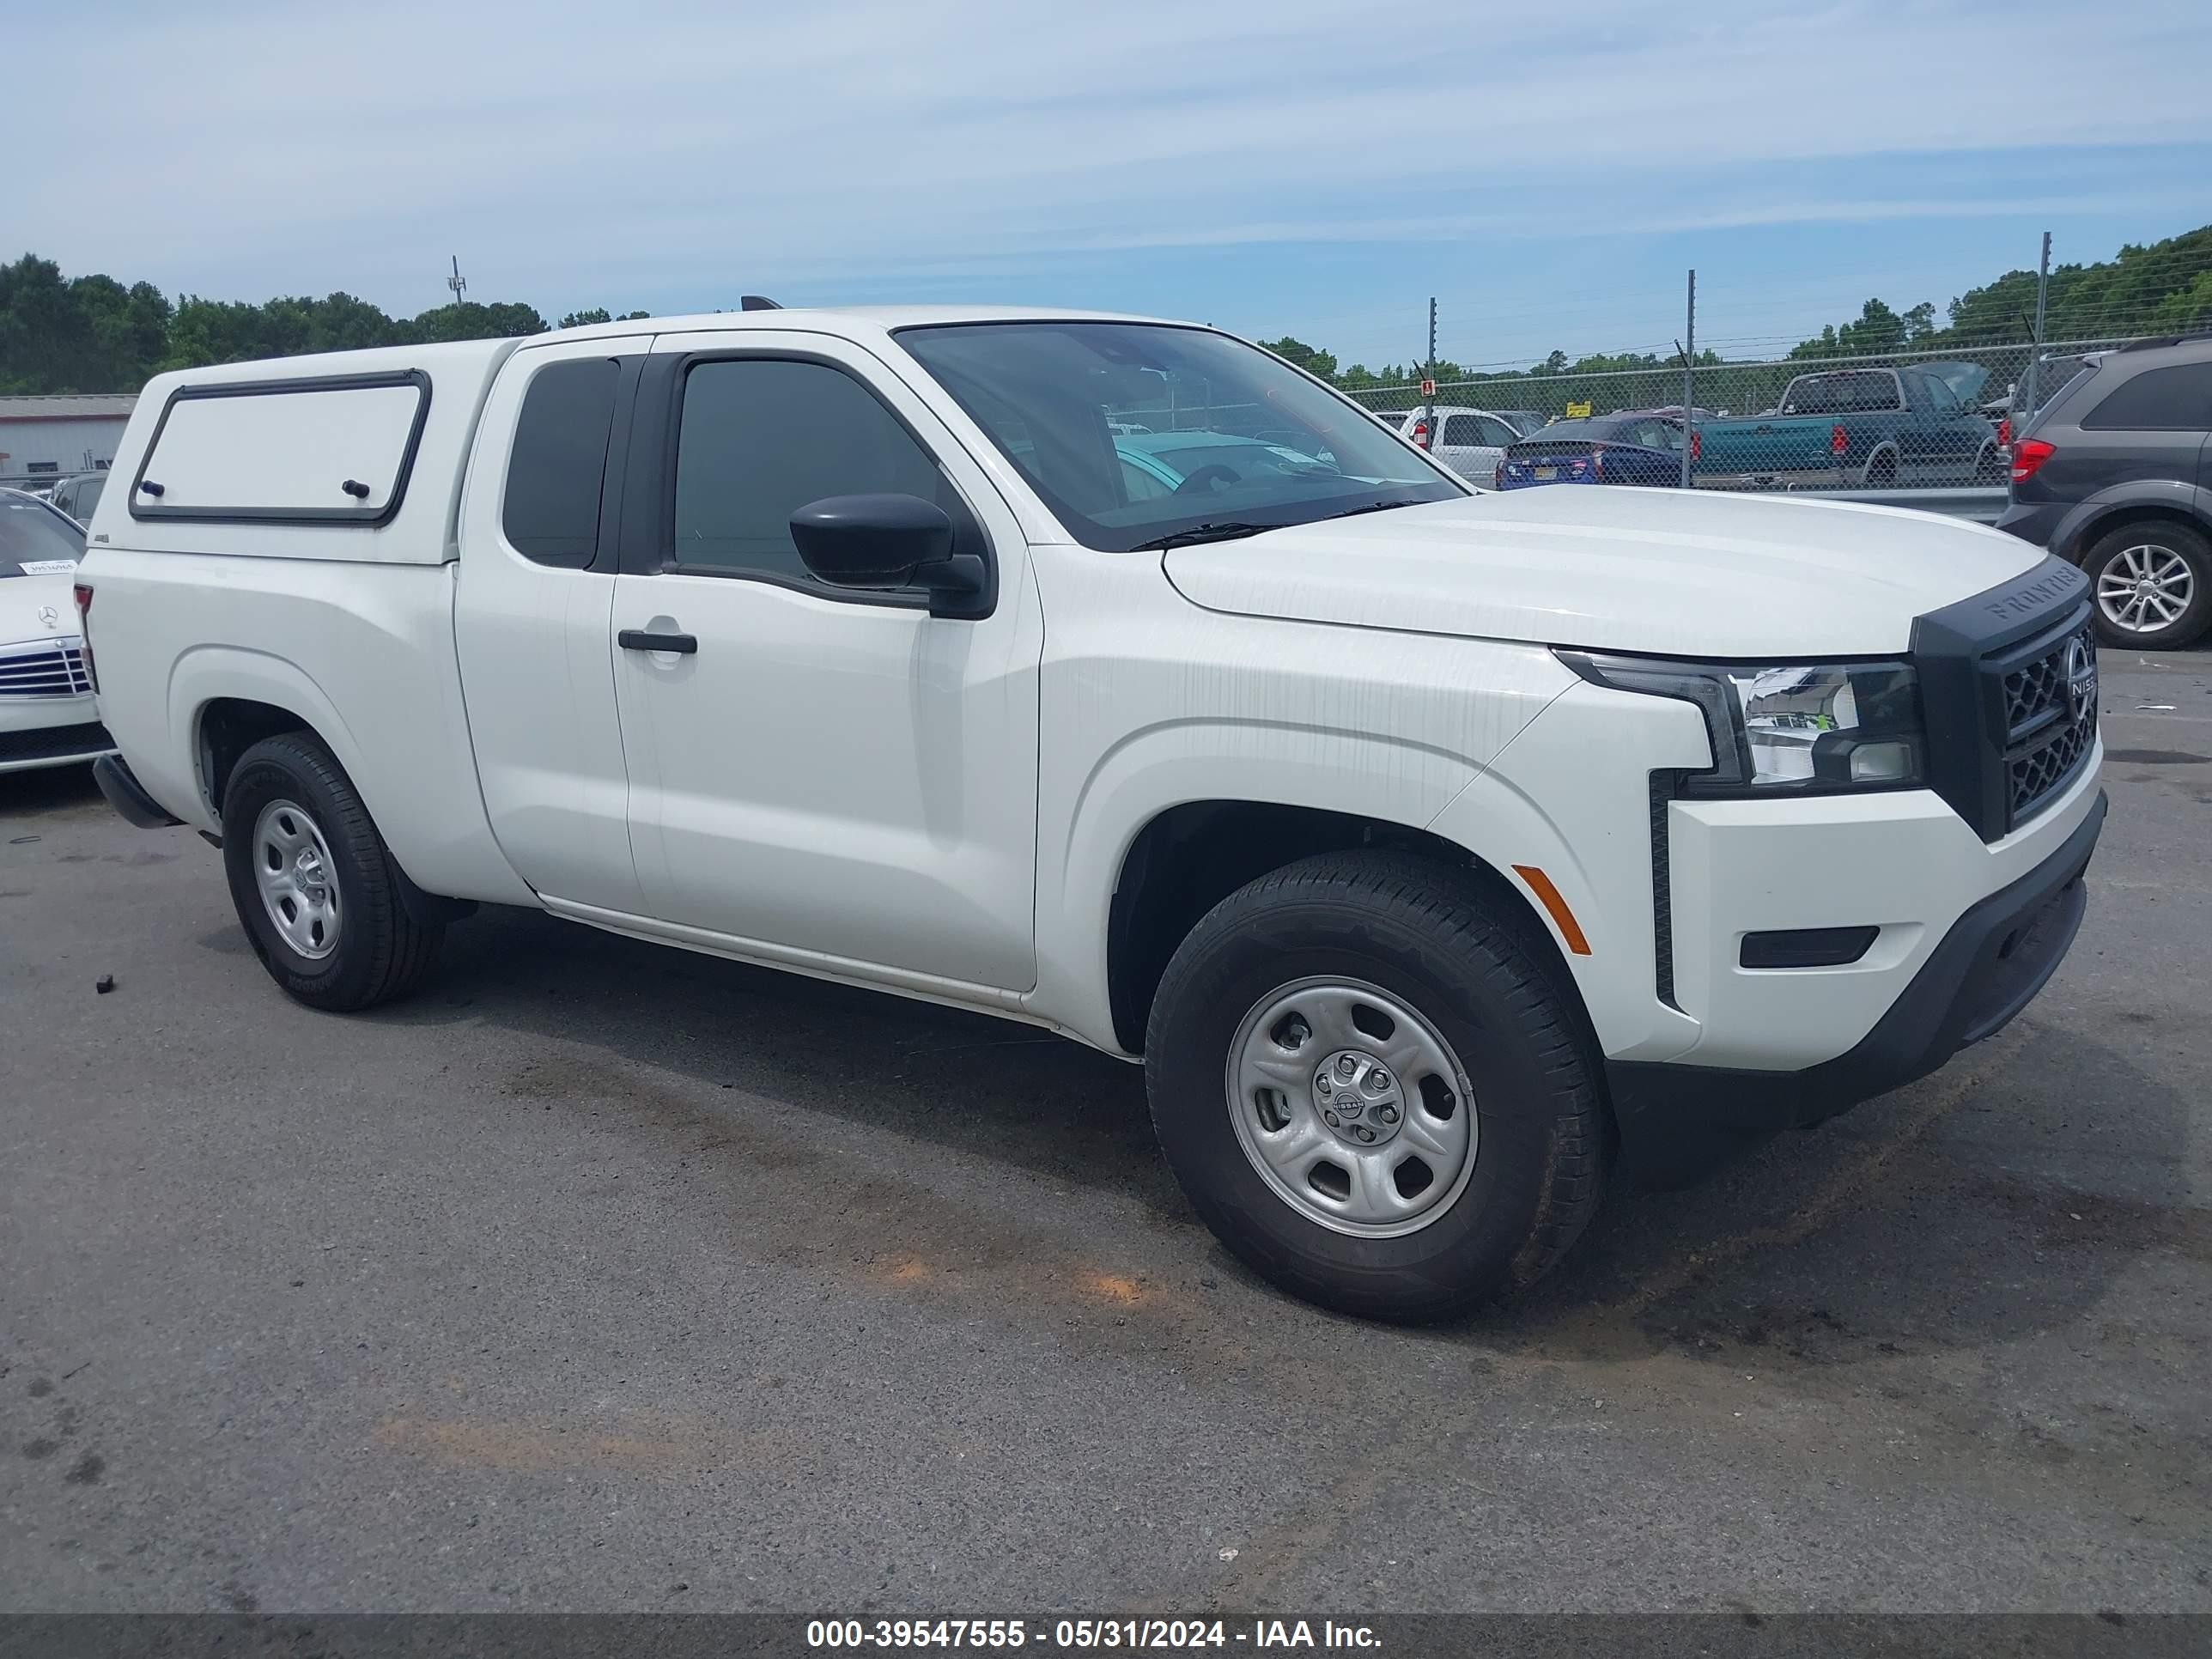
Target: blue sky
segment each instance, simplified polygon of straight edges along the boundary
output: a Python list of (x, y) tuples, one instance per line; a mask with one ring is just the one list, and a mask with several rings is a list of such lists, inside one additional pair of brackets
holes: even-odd
[(1443, 355), (1470, 364), (1528, 361), (1546, 352), (1666, 349), (1680, 331), (1683, 270), (1699, 270), (1701, 339), (1738, 356), (1854, 314), (1865, 297), (1936, 303), (2034, 256), (2042, 229), (2077, 261), (2212, 221), (2212, 9), (2168, 3), (1814, 3), (1705, 0), (1684, 16), (1610, 0), (1547, 7), (1121, 0), (1111, 8), (1020, 0), (827, 0), (818, 4), (384, 4), (318, 8), (199, 3), (81, 7), (99, 74), (11, 77), (0, 141), (54, 188), (11, 192), (9, 240), (84, 270), (226, 299), (346, 289), (398, 313), (441, 303), (447, 255), (459, 253), (474, 298), (676, 313), (764, 290), (789, 303), (953, 299), (1097, 307), (1196, 317), (1261, 337), (1288, 332), (1370, 364), (1416, 356), (1433, 292)]

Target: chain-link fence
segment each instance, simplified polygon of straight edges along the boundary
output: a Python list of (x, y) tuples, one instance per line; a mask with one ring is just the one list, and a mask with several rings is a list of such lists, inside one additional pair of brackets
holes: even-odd
[[(1739, 489), (1905, 492), (1932, 488), (1991, 496), (2008, 483), (2009, 439), (2078, 374), (2087, 356), (2141, 339), (2212, 331), (2212, 226), (2100, 260), (2053, 266), (2049, 237), (2027, 263), (1952, 301), (1942, 315), (1932, 302), (1899, 310), (1869, 299), (1857, 320), (1824, 328), (1816, 338), (1753, 337), (1743, 331), (1776, 325), (1799, 308), (1752, 283), (1689, 283), (1669, 296), (1605, 289), (1559, 298), (1557, 308), (1486, 316), (1480, 304), (1442, 307), (1464, 341), (1484, 331), (1574, 331), (1578, 306), (1605, 307), (1611, 314), (1648, 313), (1671, 343), (1570, 359), (1556, 351), (1541, 365), (1437, 363), (1425, 386), (1419, 366), (1384, 373), (1388, 385), (1358, 367), (1339, 378), (1356, 400), (1478, 483), (1619, 482)], [(1436, 358), (1437, 301), (1430, 302), (1429, 351)]]
[(1698, 487), (1747, 489), (2002, 487), (2007, 478), (2006, 439), (2035, 407), (2045, 406), (2093, 354), (2128, 343), (2124, 337), (2055, 343), (2037, 352), (2025, 343), (1746, 362), (1699, 362), (1580, 374), (1479, 376), (1438, 383), (1431, 398), (1415, 383), (1357, 390), (1355, 399), (1482, 483), (1494, 481), (1504, 447), (1514, 444), (1548, 475), (1516, 477), (1510, 468), (1504, 482), (1553, 482), (1577, 459), (1596, 474), (1648, 483), (1679, 483), (1686, 386), (1690, 398), (1691, 479)]

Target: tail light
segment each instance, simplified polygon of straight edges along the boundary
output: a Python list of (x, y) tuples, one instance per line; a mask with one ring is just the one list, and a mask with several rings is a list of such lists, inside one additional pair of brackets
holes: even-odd
[(2012, 423), (2008, 414), (2000, 418), (1996, 429), (1996, 444), (2001, 447), (2008, 447), (2012, 442)]
[(1592, 447), (1591, 462), (1593, 472), (1596, 478), (1601, 481), (1604, 475), (1604, 445), (1596, 444)]
[(2029, 480), (2055, 453), (2055, 446), (2045, 441), (2029, 439), (2021, 441), (2013, 447), (2010, 471), (2011, 481), (2016, 484)]
[(1691, 459), (1695, 462), (1701, 458), (1701, 434), (1694, 429), (1690, 433), (1689, 446), (1689, 453)]
[(1848, 440), (1844, 427), (1839, 422), (1832, 425), (1830, 440), (1830, 449), (1832, 455), (1841, 457), (1847, 452)]
[(94, 590), (91, 585), (81, 582), (73, 585), (73, 596), (80, 625), (82, 661), (87, 676), (95, 694), (99, 690), (89, 623)]

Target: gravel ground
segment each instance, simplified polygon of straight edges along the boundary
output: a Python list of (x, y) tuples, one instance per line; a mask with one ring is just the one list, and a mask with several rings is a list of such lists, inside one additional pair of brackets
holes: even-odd
[(446, 973), (420, 1000), (368, 1018), (321, 1017), (285, 1001), (246, 949), (211, 851), (183, 830), (142, 833), (109, 815), (81, 772), (0, 777), (0, 1610), (780, 1609), (812, 1612), (1561, 1609), (2212, 1610), (2209, 1157), (2212, 653), (2148, 659), (2111, 652), (2104, 664), (2111, 814), (2084, 932), (2057, 981), (2010, 1030), (1925, 1082), (1773, 1144), (1691, 1190), (1613, 1202), (1565, 1271), (1508, 1312), (1439, 1331), (1382, 1329), (1314, 1311), (1256, 1283), (1195, 1224), (1152, 1146), (1137, 1070), (1020, 1028), (634, 944), (522, 912), (489, 914), (453, 934)]

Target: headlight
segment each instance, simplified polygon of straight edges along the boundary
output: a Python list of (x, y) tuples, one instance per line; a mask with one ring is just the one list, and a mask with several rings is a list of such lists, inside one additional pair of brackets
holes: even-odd
[(1919, 786), (1923, 781), (1925, 743), (1915, 671), (1903, 662), (1794, 664), (1698, 663), (1562, 651), (1559, 659), (1584, 678), (1612, 689), (1674, 697), (1697, 703), (1705, 715), (1715, 763), (1710, 770), (1685, 776), (1684, 793), (1744, 797), (1787, 792), (1822, 793)]

